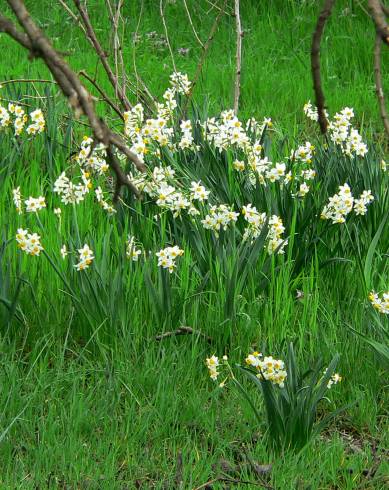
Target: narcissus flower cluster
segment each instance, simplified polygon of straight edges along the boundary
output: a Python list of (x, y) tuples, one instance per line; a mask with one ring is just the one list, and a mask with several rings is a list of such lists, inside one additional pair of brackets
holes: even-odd
[(217, 369), (219, 365), (219, 358), (214, 355), (210, 356), (212, 357), (206, 359), (206, 364), (209, 371), (210, 378), (215, 381), (216, 381), (219, 374), (218, 370)]
[(106, 161), (106, 149), (104, 145), (100, 143), (93, 146), (93, 141), (91, 137), (84, 136), (80, 146), (81, 148), (75, 160), (79, 163), (79, 165), (89, 171), (93, 171), (100, 175), (104, 174), (108, 171), (109, 167), (108, 163)]
[(87, 244), (83, 244), (85, 245), (80, 249), (78, 249), (79, 259), (79, 261), (75, 266), (78, 272), (88, 268), (91, 264), (94, 258), (93, 252)]
[(61, 198), (61, 202), (65, 204), (78, 204), (84, 200), (86, 195), (87, 195), (92, 187), (89, 173), (82, 170), (81, 173), (81, 182), (75, 184), (67, 177), (65, 172), (62, 172), (60, 176), (57, 179), (54, 184), (54, 192), (58, 194)]
[[(357, 129), (353, 128), (351, 124), (351, 120), (354, 116), (354, 110), (346, 106), (342, 111), (336, 113), (332, 120), (329, 120), (329, 115), (325, 110), (325, 115), (328, 121), (328, 127), (330, 138), (335, 144), (339, 145), (343, 153), (348, 156), (357, 156), (364, 157), (368, 151), (367, 145), (362, 140), (362, 138)], [(314, 121), (318, 121), (318, 112), (316, 107), (313, 106), (309, 100), (304, 106), (304, 112), (308, 118)]]
[(209, 213), (201, 222), (206, 229), (215, 230), (213, 231), (217, 232), (221, 229), (226, 230), (229, 224), (237, 221), (239, 213), (233, 211), (232, 207), (222, 204), (218, 206), (212, 206), (209, 211)]
[(43, 249), (43, 247), (40, 242), (40, 236), (36, 233), (29, 233), (27, 229), (18, 228), (16, 236), (16, 240), (19, 248), (23, 251), (28, 255), (34, 255), (38, 256)]
[(22, 210), (22, 202), (21, 195), (20, 186), (12, 190), (13, 198), (13, 202), (15, 206), (16, 210), (19, 215), (21, 215), (23, 211)]
[(342, 377), (337, 373), (334, 373), (329, 380), (327, 384), (327, 388), (330, 389), (332, 386), (337, 384), (341, 382), (342, 381)]
[(45, 208), (46, 208), (46, 204), (45, 199), (43, 196), (39, 196), (38, 198), (34, 198), (30, 196), (25, 202), (26, 208), (26, 212), (37, 212)]
[(141, 249), (137, 248), (135, 240), (135, 238), (129, 234), (127, 242), (126, 254), (127, 258), (133, 260), (131, 261), (137, 262), (142, 252)]
[(367, 206), (375, 199), (370, 190), (365, 191), (360, 195), (359, 199), (354, 199), (349, 185), (346, 183), (343, 185), (339, 186), (339, 192), (330, 198), (328, 203), (324, 208), (321, 214), (321, 219), (328, 219), (335, 223), (344, 223), (346, 220), (346, 216), (351, 213), (352, 209), (358, 215), (365, 215), (367, 212)]
[[(285, 229), (282, 220), (279, 216), (274, 215), (269, 218), (268, 222), (267, 245), (267, 250), (269, 254), (276, 252), (280, 254), (284, 253), (284, 249), (287, 244), (287, 240), (283, 236)], [(248, 223), (248, 225), (245, 231), (243, 238), (245, 240), (249, 239), (253, 241), (259, 236), (267, 219), (266, 213), (259, 213), (255, 206), (249, 204), (243, 207), (242, 214)]]
[(29, 135), (34, 135), (43, 132), (45, 129), (45, 120), (42, 111), (39, 109), (34, 110), (28, 115), (21, 106), (10, 102), (7, 109), (0, 104), (0, 130), (9, 127), (13, 122), (14, 133), (17, 137), (21, 135), (28, 121), (29, 116), (31, 122), (26, 129), (26, 133)]
[(254, 368), (258, 371), (257, 377), (260, 379), (266, 380), (283, 388), (285, 380), (287, 377), (287, 373), (285, 369), (285, 365), (283, 361), (275, 359), (271, 356), (264, 356), (258, 352), (254, 352), (248, 355), (246, 359), (246, 364)]
[(158, 266), (169, 270), (170, 273), (172, 273), (177, 264), (175, 263), (176, 259), (184, 254), (184, 250), (179, 248), (176, 244), (176, 246), (168, 247), (157, 252), (156, 255), (158, 258)]
[(380, 295), (373, 291), (369, 294), (369, 299), (373, 307), (380, 313), (384, 314), (389, 315), (389, 291), (385, 292)]

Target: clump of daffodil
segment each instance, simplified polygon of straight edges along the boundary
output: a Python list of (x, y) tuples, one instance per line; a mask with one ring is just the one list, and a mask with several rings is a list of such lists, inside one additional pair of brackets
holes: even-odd
[(352, 194), (350, 186), (346, 183), (343, 185), (339, 186), (339, 192), (333, 196), (329, 198), (328, 204), (324, 208), (321, 214), (322, 219), (328, 219), (335, 223), (345, 223), (347, 214), (348, 216), (354, 209), (355, 215), (365, 215), (367, 212), (367, 207), (374, 199), (374, 198), (370, 190), (364, 191), (363, 192), (358, 199), (355, 199)]
[(127, 258), (132, 260), (133, 261), (137, 262), (142, 252), (141, 249), (137, 248), (136, 244), (135, 239), (133, 236), (129, 235), (128, 237), (126, 250), (126, 254)]
[(157, 252), (156, 255), (158, 258), (158, 266), (169, 270), (170, 274), (173, 272), (176, 265), (175, 260), (180, 256), (184, 255), (184, 250), (179, 248), (176, 244), (176, 246), (168, 247)]
[[(206, 359), (206, 365), (208, 369), (210, 378), (214, 381), (216, 381), (221, 373), (218, 369), (223, 367), (223, 365), (228, 367), (231, 375), (233, 376), (231, 369), (228, 364), (228, 359), (227, 354), (223, 356), (221, 362), (218, 357), (213, 355)], [(218, 385), (222, 388), (224, 387), (229, 375)]]
[(35, 233), (29, 233), (27, 229), (18, 228), (16, 236), (16, 240), (19, 248), (23, 251), (28, 255), (34, 255), (38, 256), (43, 249), (43, 247), (40, 242), (40, 236)]
[(275, 359), (271, 356), (263, 356), (262, 353), (254, 352), (248, 355), (246, 359), (246, 364), (256, 369), (258, 378), (265, 380), (277, 385), (282, 388), (284, 387), (284, 382), (287, 377), (287, 373), (285, 369), (285, 365), (283, 361)]
[(94, 258), (93, 252), (87, 244), (85, 244), (82, 248), (78, 250), (79, 256), (79, 261), (75, 266), (75, 267), (77, 271), (81, 271), (87, 269), (91, 264)]
[(379, 313), (389, 315), (389, 291), (385, 292), (380, 295), (373, 291), (369, 294), (369, 299), (372, 305)]
[(22, 107), (14, 103), (9, 103), (7, 109), (0, 104), (0, 130), (9, 127), (13, 121), (14, 132), (16, 136), (21, 136), (30, 116), (31, 123), (27, 126), (26, 131), (27, 135), (33, 135), (41, 133), (45, 130), (45, 120), (42, 111), (39, 109), (34, 110), (28, 115)]

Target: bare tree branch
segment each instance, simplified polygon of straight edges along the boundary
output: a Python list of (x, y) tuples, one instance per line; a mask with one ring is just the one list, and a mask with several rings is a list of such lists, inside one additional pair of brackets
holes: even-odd
[(241, 25), (240, 12), (240, 4), (239, 0), (235, 0), (235, 8), (236, 32), (236, 68), (235, 79), (234, 102), (234, 113), (237, 114), (239, 109), (240, 89), (241, 69), (242, 47), (242, 41), (243, 33)]
[(389, 7), (386, 7), (382, 2), (381, 5), (383, 11), (385, 15), (385, 16), (389, 17)]
[(27, 35), (19, 31), (11, 20), (7, 18), (0, 15), (0, 32), (6, 33), (25, 48), (32, 51), (32, 46)]
[(381, 53), (382, 39), (379, 33), (377, 33), (374, 50), (374, 69), (375, 77), (376, 93), (380, 110), (381, 116), (386, 132), (389, 138), (389, 117), (388, 113), (386, 109), (385, 100), (382, 81), (381, 66)]
[(311, 65), (314, 88), (316, 100), (316, 104), (318, 111), (318, 120), (322, 134), (326, 134), (328, 123), (325, 113), (325, 97), (322, 89), (320, 67), (320, 44), (325, 24), (331, 13), (335, 0), (325, 0), (324, 4), (319, 16), (312, 40), (311, 55)]
[(384, 10), (383, 6), (379, 0), (368, 0), (368, 4), (370, 9), (371, 15), (375, 24), (377, 33), (379, 34), (385, 44), (389, 45), (389, 27)]

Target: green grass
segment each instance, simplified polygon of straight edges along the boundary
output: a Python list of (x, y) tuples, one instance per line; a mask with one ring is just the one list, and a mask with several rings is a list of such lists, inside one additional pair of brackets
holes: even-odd
[[(261, 482), (248, 460), (273, 467), (260, 477), (275, 489), (383, 488), (387, 486), (388, 409), (387, 372), (373, 352), (347, 326), (377, 337), (363, 273), (364, 264), (371, 273), (371, 287), (387, 290), (389, 234), (384, 230), (372, 255), (368, 247), (388, 210), (387, 179), (376, 170), (383, 151), (372, 146), (372, 139), (382, 139), (374, 92), (371, 54), (374, 32), (358, 1), (341, 4), (330, 22), (323, 45), (323, 72), (329, 107), (333, 111), (352, 105), (370, 138), (368, 158), (354, 165), (331, 152), (330, 157), (318, 143), (317, 165), (321, 179), (314, 196), (298, 206), (272, 189), (254, 196), (269, 211), (281, 210), (288, 229), (298, 233), (285, 256), (270, 261), (260, 252), (254, 265), (238, 257), (243, 252), (238, 233), (226, 232), (218, 241), (204, 230), (196, 236), (189, 223), (174, 222), (166, 214), (157, 223), (152, 217), (157, 207), (135, 203), (127, 196), (116, 217), (107, 217), (91, 197), (74, 210), (63, 207), (61, 222), (48, 210), (60, 202), (50, 191), (55, 178), (69, 165), (69, 158), (87, 129), (61, 116), (69, 114), (61, 97), (50, 91), (51, 98), (27, 102), (48, 108), (48, 131), (30, 143), (0, 133), (0, 297), (16, 303), (14, 312), (0, 304), (0, 488), (10, 488), (181, 488), (196, 488), (220, 475), (222, 461), (228, 461), (227, 475), (240, 481)], [(273, 455), (265, 446), (265, 414), (259, 394), (251, 393), (264, 418), (260, 426), (247, 403), (229, 385), (219, 390), (208, 378), (204, 360), (211, 354), (228, 354), (231, 362), (241, 363), (252, 347), (285, 359), (288, 341), (293, 341), (300, 368), (312, 367), (320, 357), (326, 365), (337, 351), (341, 354), (338, 370), (345, 380), (330, 391), (331, 403), (321, 405), (321, 415), (348, 403), (352, 404), (323, 434), (299, 454)], [(287, 152), (307, 135), (315, 139), (316, 128), (303, 121), (301, 107), (312, 95), (309, 65), (309, 43), (317, 9), (316, 2), (245, 2), (241, 17), (245, 30), (241, 117), (270, 115), (278, 122), (271, 149), (274, 155), (284, 153), (276, 145), (286, 135)], [(234, 19), (225, 17), (215, 40), (195, 97), (200, 105), (208, 97), (210, 114), (232, 105), (234, 57)], [(168, 50), (157, 50), (144, 40), (144, 33), (154, 30), (163, 35), (157, 2), (145, 0), (140, 25), (141, 40), (136, 49), (138, 70), (154, 94), (160, 95), (166, 87), (171, 68)], [(69, 60), (74, 67), (94, 73), (96, 66), (88, 45), (70, 19), (65, 25), (56, 2), (26, 2), (60, 49), (74, 51)], [(360, 191), (370, 184), (377, 197), (365, 217), (350, 221), (348, 231), (320, 223), (313, 215), (347, 178)], [(236, 186), (223, 161), (207, 154), (201, 162), (175, 161), (177, 170), (202, 179), (224, 202), (247, 203), (252, 196)], [(156, 268), (156, 261), (129, 262), (124, 258), (127, 233), (132, 232), (147, 250), (156, 251), (178, 238), (185, 251), (175, 274), (169, 276)], [(199, 54), (180, 2), (165, 7), (172, 47), (191, 47), (190, 57), (175, 57), (178, 68), (192, 77)], [(26, 55), (1, 35), (4, 50), (0, 66), (0, 79), (49, 76), (39, 61), (29, 62)], [(19, 225), (40, 232), (46, 250), (75, 293), (73, 299), (46, 256), (28, 257), (17, 250), (13, 237)], [(18, 216), (11, 203), (11, 190), (20, 184), (24, 196), (46, 194), (49, 209), (39, 214), (41, 225), (33, 215)], [(58, 250), (65, 241), (73, 251), (87, 241), (96, 253), (94, 265), (82, 275), (74, 271), (72, 260), (62, 261)], [(207, 17), (208, 2), (188, 2), (202, 39), (206, 38), (215, 15), (214, 9)], [(139, 2), (126, 6), (126, 57), (132, 65), (131, 36), (138, 22)], [(17, 85), (2, 91), (2, 97), (23, 98), (24, 94), (45, 93), (42, 85)], [(90, 15), (99, 25), (102, 38), (107, 36), (100, 2), (90, 2)], [(156, 340), (155, 336), (183, 325), (191, 326), (197, 333)], [(234, 483), (233, 488), (254, 488), (254, 484)], [(99, 66), (99, 82), (109, 91)], [(307, 246), (322, 231), (322, 241)], [(228, 483), (215, 482), (212, 488), (224, 488)], [(293, 208), (299, 216), (293, 223)]]
[[(242, 24), (245, 32), (243, 43), (241, 116), (269, 117), (282, 122), (282, 127), (289, 132), (304, 120), (302, 105), (313, 97), (310, 64), (310, 42), (319, 9), (320, 2), (308, 0), (274, 0), (265, 3), (249, 0), (242, 7)], [(373, 51), (375, 32), (363, 1), (347, 1), (337, 3), (324, 33), (322, 45), (322, 78), (330, 112), (334, 113), (346, 105), (354, 107), (362, 124), (369, 129), (382, 130), (374, 88)], [(126, 2), (123, 11), (125, 26), (123, 34), (123, 56), (128, 73), (133, 74), (133, 61), (135, 56), (137, 70), (154, 95), (162, 95), (173, 67), (168, 48), (159, 48), (147, 37), (147, 33), (155, 31), (161, 36), (165, 34), (159, 11), (159, 2), (151, 0)], [(210, 55), (206, 60), (200, 81), (195, 93), (198, 100), (209, 98), (212, 111), (232, 107), (235, 58), (235, 20), (230, 14), (222, 18), (210, 50)], [(97, 74), (100, 85), (111, 94), (111, 89), (101, 66), (97, 63), (91, 47), (70, 16), (64, 13), (58, 2), (41, 2), (27, 1), (26, 3), (47, 33), (53, 38), (57, 48), (70, 53), (67, 59), (75, 70), (85, 69), (91, 76)], [(189, 79), (193, 78), (202, 50), (195, 39), (182, 2), (166, 2), (165, 13), (170, 41), (178, 70), (188, 73)], [(38, 59), (31, 63), (23, 50), (18, 48), (12, 40), (2, 35), (3, 51), (0, 78), (48, 77), (49, 73)], [(206, 0), (188, 3), (194, 25), (202, 42), (207, 39), (217, 11)], [(88, 1), (88, 10), (102, 44), (107, 48), (110, 33), (107, 29), (106, 11), (101, 1)], [(383, 70), (384, 89), (389, 90), (389, 75)], [(389, 60), (387, 50), (383, 50), (382, 67), (386, 66)], [(190, 48), (188, 56), (179, 55), (177, 51), (181, 47)], [(140, 34), (139, 42), (134, 45), (133, 36), (136, 31)], [(233, 11), (229, 2), (227, 12)], [(38, 83), (36, 90), (43, 92)], [(22, 86), (17, 89), (23, 95)]]

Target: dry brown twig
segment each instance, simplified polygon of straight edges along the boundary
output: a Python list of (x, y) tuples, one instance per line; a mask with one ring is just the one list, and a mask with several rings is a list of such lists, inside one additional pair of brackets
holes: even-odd
[[(211, 5), (210, 9), (206, 12), (206, 15), (210, 15), (209, 14), (214, 8), (219, 11), (222, 11), (222, 8), (221, 8), (217, 5), (209, 0), (206, 0), (206, 2), (210, 5)], [(226, 7), (228, 6), (225, 6), (223, 14), (226, 15), (232, 16), (233, 14), (233, 12), (230, 12), (226, 10)]]
[(201, 332), (195, 330), (188, 326), (181, 326), (176, 329), (177, 330), (169, 331), (168, 331), (156, 336), (155, 338), (156, 342), (169, 337), (175, 336), (186, 335), (190, 334), (189, 335), (193, 334), (202, 337), (208, 341), (208, 342), (212, 342), (212, 339)]
[(46, 83), (57, 84), (57, 82), (53, 80), (41, 79), (10, 79), (12, 80), (0, 81), (0, 85), (3, 86), (4, 86), (8, 84), (21, 83)]
[(105, 102), (117, 113), (122, 120), (124, 120), (124, 116), (120, 110), (97, 83), (94, 79), (92, 79), (84, 70), (80, 70), (78, 75), (82, 76), (92, 84), (100, 94)]
[(235, 79), (234, 102), (234, 112), (236, 116), (239, 109), (240, 89), (241, 71), (242, 47), (242, 43), (243, 33), (241, 24), (240, 13), (240, 0), (235, 0), (235, 10), (234, 10), (236, 25), (236, 66)]
[(13, 22), (0, 14), (0, 31), (5, 32), (21, 45), (28, 50), (32, 58), (38, 57), (43, 59), (63, 93), (67, 98), (76, 115), (84, 114), (88, 119), (93, 133), (94, 141), (101, 143), (107, 148), (107, 161), (114, 173), (118, 188), (125, 186), (137, 196), (141, 196), (139, 191), (129, 179), (117, 160), (114, 152), (114, 148), (125, 155), (135, 166), (140, 172), (146, 172), (146, 167), (128, 147), (121, 136), (111, 131), (103, 120), (96, 114), (92, 97), (82, 84), (79, 78), (66, 62), (53, 47), (49, 40), (35, 23), (31, 17), (22, 0), (6, 0), (15, 15), (24, 32), (20, 32)]
[(198, 42), (203, 49), (204, 47), (204, 45), (198, 35), (194, 26), (191, 16), (190, 12), (187, 5), (186, 0), (183, 0), (184, 5), (188, 18), (190, 24), (195, 37)]
[[(124, 98), (126, 94), (126, 74), (124, 66), (122, 43), (120, 40), (118, 32), (119, 30), (119, 22), (121, 19), (121, 9), (123, 4), (123, 0), (119, 0), (115, 12), (114, 11), (110, 0), (106, 0), (107, 5), (110, 19), (112, 27), (112, 43), (114, 56), (115, 74), (116, 79), (119, 80), (119, 66), (121, 71), (121, 77), (122, 81), (121, 84), (122, 94)], [(116, 88), (115, 96), (118, 96)]]
[(320, 68), (320, 44), (325, 24), (330, 16), (335, 0), (325, 0), (324, 4), (319, 16), (312, 40), (311, 55), (311, 65), (314, 88), (318, 113), (318, 120), (322, 134), (326, 134), (328, 123), (325, 113), (325, 99), (322, 87)]
[(160, 13), (165, 33), (166, 40), (169, 50), (172, 61), (174, 72), (177, 72), (174, 56), (169, 38), (167, 26), (164, 14), (164, 11), (163, 0), (160, 0)]
[(123, 88), (120, 86), (118, 77), (114, 73), (108, 61), (108, 54), (103, 49), (96, 35), (87, 12), (81, 4), (80, 0), (73, 0), (86, 30), (86, 36), (94, 48), (101, 62), (110, 82), (114, 89), (116, 95), (119, 99), (126, 111), (132, 107), (124, 93)]
[(225, 8), (228, 0), (224, 0), (222, 7), (219, 12), (212, 26), (208, 37), (203, 49), (202, 55), (197, 65), (196, 70), (191, 86), (190, 91), (184, 105), (183, 112), (185, 113), (189, 103), (191, 96), (192, 98), (194, 88), (197, 83), (202, 71), (203, 66), (208, 53), (209, 49), (222, 17), (225, 12)]
[(85, 35), (86, 33), (86, 32), (85, 28), (77, 16), (70, 8), (65, 2), (64, 0), (58, 0), (61, 5), (72, 18), (80, 27), (83, 31)]

